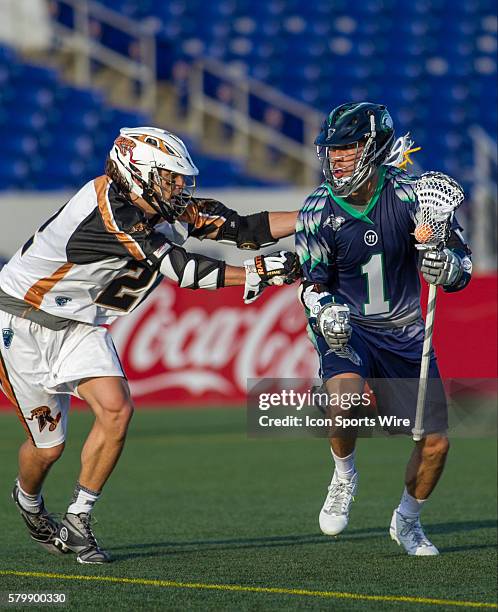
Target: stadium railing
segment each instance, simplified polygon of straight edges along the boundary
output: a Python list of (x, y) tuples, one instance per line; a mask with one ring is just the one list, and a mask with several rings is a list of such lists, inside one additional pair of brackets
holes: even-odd
[[(212, 59), (190, 58), (187, 101), (188, 113), (185, 129), (194, 137), (205, 144), (209, 140), (208, 125), (210, 120), (219, 121), (225, 128), (222, 145), (241, 161), (254, 160), (253, 170), (264, 175), (270, 166), (269, 159), (277, 159), (285, 175), (278, 178), (302, 185), (313, 185), (318, 177), (318, 166), (312, 143), (323, 117), (319, 111), (282, 93), (277, 89), (247, 76), (245, 72)], [(156, 25), (153, 20), (133, 20), (93, 0), (58, 0), (58, 4), (68, 9), (71, 14), (67, 24), (54, 19), (55, 47), (74, 56), (74, 78), (78, 85), (89, 87), (95, 86), (96, 66), (101, 65), (129, 79), (129, 90), (133, 92), (134, 82), (139, 84), (139, 105), (142, 110), (154, 116), (162, 104), (158, 99), (158, 85), (156, 66)], [(130, 57), (128, 48), (122, 53), (108, 46), (91, 33), (95, 21), (120, 32), (125, 37), (138, 41), (139, 52)], [(213, 90), (204, 86), (208, 78), (221, 79), (233, 89), (233, 103), (229, 104), (219, 99)], [(282, 125), (273, 127), (266, 122), (263, 116), (266, 109), (275, 109), (282, 116)]]
[[(75, 55), (75, 79), (78, 85), (88, 87), (95, 86), (94, 77), (93, 62), (97, 62), (115, 71), (130, 80), (131, 89), (137, 82), (139, 86), (139, 104), (142, 111), (151, 113), (155, 111), (157, 102), (156, 55), (155, 29), (153, 22), (146, 20), (137, 22), (107, 8), (102, 4), (88, 0), (59, 0), (59, 4), (68, 6), (73, 12), (73, 28), (54, 20), (53, 24), (56, 46)], [(137, 57), (133, 59), (106, 46), (91, 36), (92, 19), (118, 30), (124, 35), (139, 42)]]
[[(207, 58), (193, 62), (190, 72), (188, 90), (188, 109), (190, 126), (194, 133), (203, 134), (205, 130), (205, 120), (211, 117), (232, 128), (233, 136), (234, 153), (244, 159), (252, 159), (254, 149), (261, 143), (296, 162), (295, 182), (304, 185), (311, 185), (316, 182), (318, 165), (313, 143), (314, 138), (323, 119), (322, 113), (311, 107), (294, 99), (263, 83), (247, 76), (244, 70), (228, 66), (216, 60)], [(253, 114), (259, 107), (260, 111), (265, 108), (275, 108), (286, 117), (287, 121), (298, 125), (298, 138), (285, 134), (285, 129), (271, 127), (254, 118)], [(232, 102), (228, 104), (220, 99), (205, 86), (206, 80), (212, 77), (229, 84), (233, 93)]]
[(497, 243), (497, 222), (498, 218), (497, 209), (498, 202), (497, 191), (497, 176), (498, 156), (496, 142), (479, 126), (475, 125), (468, 129), (473, 142), (473, 151), (474, 157), (471, 198), (472, 202), (472, 207), (471, 211), (472, 217), (470, 226), (472, 230), (471, 243), (475, 262), (480, 273), (496, 271)]

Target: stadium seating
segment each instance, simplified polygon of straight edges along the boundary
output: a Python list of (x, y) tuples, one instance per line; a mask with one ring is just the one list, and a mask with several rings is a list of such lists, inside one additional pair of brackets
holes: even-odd
[[(494, 0), (468, 0), (461, 2), (446, 0), (415, 0), (405, 3), (388, 0), (363, 0), (359, 2), (344, 0), (213, 0), (208, 3), (197, 0), (171, 0), (164, 2), (149, 0), (107, 0), (105, 5), (135, 19), (155, 18), (160, 25), (158, 37), (158, 73), (168, 78), (176, 61), (192, 61), (192, 54), (210, 56), (226, 62), (236, 61), (245, 65), (248, 74), (265, 81), (291, 96), (309, 103), (325, 112), (344, 101), (365, 99), (385, 102), (391, 110), (400, 131), (410, 130), (423, 150), (417, 157), (422, 166), (463, 174), (468, 168), (471, 156), (467, 130), (469, 125), (477, 123), (496, 140), (497, 122), (497, 69), (496, 65), (497, 29), (496, 4)], [(124, 48), (119, 33), (115, 32), (105, 40), (117, 49)], [(296, 136), (295, 126), (283, 125), (284, 132)], [(61, 13), (60, 19), (68, 21), (69, 16)], [(256, 116), (263, 111), (256, 107), (253, 112)]]
[[(91, 90), (80, 89), (64, 84), (54, 70), (22, 62), (10, 48), (0, 47), (0, 128), (3, 138), (3, 158), (0, 167), (0, 189), (5, 190), (17, 189), (30, 190), (74, 189), (93, 177), (102, 174), (106, 155), (119, 128), (125, 126), (150, 125), (151, 119), (143, 114), (127, 112), (113, 108), (106, 104), (101, 94)], [(229, 159), (214, 159), (201, 153), (193, 142), (189, 142), (191, 153), (201, 172), (199, 185), (203, 187), (247, 185), (260, 186), (269, 184), (246, 174), (242, 165)]]

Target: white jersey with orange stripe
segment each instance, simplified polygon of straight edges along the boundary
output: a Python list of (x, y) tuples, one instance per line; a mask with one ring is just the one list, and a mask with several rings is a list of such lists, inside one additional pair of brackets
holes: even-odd
[[(190, 227), (187, 222), (165, 223), (153, 226), (141, 210), (124, 197), (108, 177), (102, 176), (88, 183), (36, 232), (34, 236), (16, 253), (0, 272), (0, 289), (9, 296), (25, 302), (27, 308), (43, 311), (55, 316), (95, 325), (110, 323), (117, 316), (125, 314), (133, 310), (166, 274), (184, 286), (195, 288), (200, 287), (198, 268), (206, 269), (209, 276), (206, 288), (216, 288), (222, 284), (224, 264), (201, 256), (187, 254), (182, 248), (175, 246), (183, 243), (188, 236)], [(195, 271), (193, 280), (184, 276), (186, 267)]]

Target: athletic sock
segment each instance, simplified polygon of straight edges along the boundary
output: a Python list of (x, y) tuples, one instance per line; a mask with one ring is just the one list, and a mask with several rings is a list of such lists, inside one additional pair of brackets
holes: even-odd
[(343, 458), (336, 455), (331, 448), (331, 453), (335, 464), (335, 468), (337, 475), (340, 480), (349, 480), (353, 477), (356, 472), (355, 465), (355, 450), (349, 455)]
[(94, 505), (100, 496), (101, 492), (96, 492), (84, 487), (77, 482), (71, 502), (67, 510), (68, 513), (72, 514), (91, 513)]
[(423, 505), (427, 500), (420, 500), (410, 495), (405, 486), (401, 499), (400, 503), (397, 509), (399, 513), (406, 517), (410, 518), (414, 518), (419, 516), (421, 510)]
[(37, 513), (41, 508), (42, 502), (42, 498), (41, 493), (35, 494), (30, 494), (24, 491), (21, 487), (17, 479), (17, 485), (19, 492), (18, 499), (20, 504), (25, 511), (32, 513)]

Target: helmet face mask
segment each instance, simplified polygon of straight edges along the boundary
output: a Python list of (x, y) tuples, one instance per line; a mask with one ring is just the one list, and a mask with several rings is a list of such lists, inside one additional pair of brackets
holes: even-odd
[(196, 185), (196, 181), (195, 176), (189, 176), (171, 172), (153, 167), (149, 174), (149, 180), (146, 188), (142, 196), (152, 208), (166, 220), (169, 222), (173, 222), (181, 216), (192, 199)]
[(198, 170), (192, 160), (184, 143), (175, 134), (156, 128), (145, 127), (141, 128), (121, 128), (119, 137), (115, 141), (109, 155), (110, 159), (115, 162), (117, 170), (131, 193), (143, 199), (159, 214), (166, 220), (172, 223), (184, 212), (193, 195), (196, 184), (195, 180)]
[[(318, 156), (321, 161), (324, 175), (331, 188), (333, 194), (340, 197), (347, 197), (356, 191), (370, 179), (387, 157), (394, 138), (394, 133), (392, 120), (385, 106), (369, 103), (348, 103), (340, 106), (333, 110), (324, 122), (320, 133), (315, 141)], [(343, 159), (336, 153), (345, 150)], [(339, 164), (348, 162), (343, 169)]]

